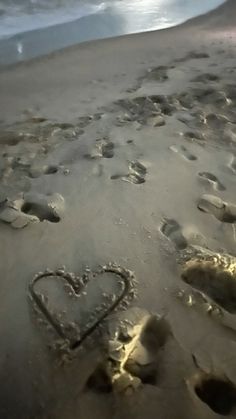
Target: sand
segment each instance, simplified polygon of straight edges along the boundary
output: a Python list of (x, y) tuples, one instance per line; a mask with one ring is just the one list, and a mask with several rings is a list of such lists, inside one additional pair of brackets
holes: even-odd
[(235, 336), (236, 288), (235, 230), (236, 214), (235, 182), (236, 168), (236, 132), (235, 33), (236, 3), (230, 0), (217, 10), (172, 29), (82, 44), (48, 56), (1, 70), (0, 77), (0, 150), (1, 185), (0, 192), (1, 245), (0, 328), (1, 334), (0, 365), (1, 388), (0, 417), (4, 419), (50, 418), (54, 419), (133, 418), (194, 419), (236, 416), (236, 379)]

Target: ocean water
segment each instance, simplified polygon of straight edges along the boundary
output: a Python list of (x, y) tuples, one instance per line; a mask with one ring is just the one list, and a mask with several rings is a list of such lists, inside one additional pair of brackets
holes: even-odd
[[(0, 0), (0, 38), (9, 37), (19, 33), (50, 26), (65, 22), (74, 21), (90, 15), (109, 14), (115, 16), (119, 20), (120, 28), (120, 34), (166, 28), (180, 23), (192, 17), (206, 12), (220, 5), (224, 0), (107, 0), (103, 2), (99, 0)], [(112, 25), (110, 25), (110, 31), (112, 37)]]
[(0, 0), (0, 65), (4, 65), (38, 56), (43, 55), (62, 48), (82, 42), (96, 39), (100, 39), (127, 34), (161, 29), (177, 25), (195, 16), (206, 13), (222, 4), (226, 0), (107, 0), (103, 1), (99, 0)]

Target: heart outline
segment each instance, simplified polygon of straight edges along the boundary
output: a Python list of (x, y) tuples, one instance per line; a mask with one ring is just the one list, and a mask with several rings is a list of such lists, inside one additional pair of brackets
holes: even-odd
[(133, 272), (118, 265), (109, 263), (100, 268), (100, 270), (93, 272), (93, 278), (104, 273), (111, 273), (118, 276), (122, 282), (122, 291), (112, 303), (84, 333), (80, 337), (73, 341), (64, 333), (63, 328), (54, 318), (45, 304), (43, 298), (36, 292), (34, 288), (37, 282), (44, 278), (57, 278), (65, 280), (70, 286), (77, 297), (79, 296), (81, 292), (87, 284), (89, 280), (87, 275), (83, 276), (87, 281), (82, 285), (79, 282), (72, 279), (72, 275), (61, 269), (53, 271), (47, 271), (38, 273), (31, 281), (29, 285), (29, 294), (30, 300), (34, 302), (39, 310), (41, 311), (48, 322), (53, 328), (61, 339), (69, 342), (69, 349), (74, 350), (81, 346), (82, 344), (109, 315), (112, 312), (118, 307), (121, 302), (128, 301), (135, 297), (135, 289), (136, 279)]

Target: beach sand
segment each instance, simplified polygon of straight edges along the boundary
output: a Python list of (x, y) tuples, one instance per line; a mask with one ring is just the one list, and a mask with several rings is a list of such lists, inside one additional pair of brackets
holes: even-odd
[[(0, 400), (0, 417), (4, 419), (48, 418), (53, 419), (126, 419), (130, 418), (188, 419), (236, 417), (236, 319), (236, 231), (236, 201), (235, 190), (236, 168), (236, 91), (235, 68), (236, 34), (236, 3), (230, 0), (215, 11), (171, 29), (82, 44), (47, 56), (0, 70), (0, 167), (1, 171), (0, 208), (1, 253), (0, 320), (1, 341), (0, 358), (1, 393)], [(92, 333), (87, 333), (102, 317), (106, 317)], [(96, 369), (102, 363), (103, 373)]]

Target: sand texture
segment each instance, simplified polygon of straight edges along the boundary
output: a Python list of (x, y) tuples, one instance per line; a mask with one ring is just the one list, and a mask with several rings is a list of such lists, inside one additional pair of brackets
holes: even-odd
[(0, 419), (213, 419), (236, 416), (236, 117), (236, 60), (236, 3), (231, 0), (213, 12), (172, 29), (83, 44), (43, 58), (0, 70), (0, 232), (1, 236), (0, 329), (1, 334), (0, 363), (1, 390)]

